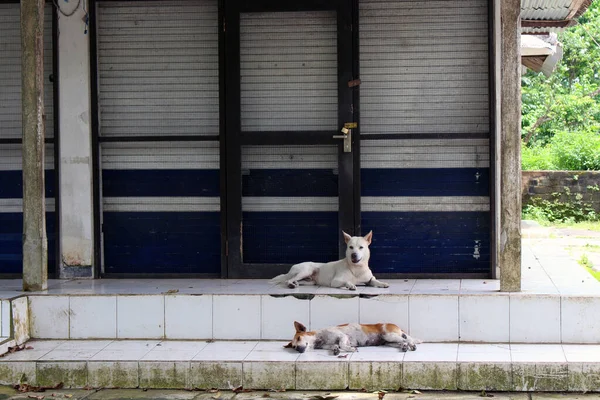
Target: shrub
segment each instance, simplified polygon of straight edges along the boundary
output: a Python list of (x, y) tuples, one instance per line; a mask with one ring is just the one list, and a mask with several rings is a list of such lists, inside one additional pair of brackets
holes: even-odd
[(562, 131), (557, 133), (553, 138), (551, 142), (551, 150), (553, 163), (557, 169), (564, 170), (600, 170), (600, 134), (597, 129), (590, 129), (572, 132)]
[(522, 170), (552, 170), (556, 169), (552, 161), (552, 154), (550, 146), (534, 146), (530, 147), (524, 144), (522, 146)]

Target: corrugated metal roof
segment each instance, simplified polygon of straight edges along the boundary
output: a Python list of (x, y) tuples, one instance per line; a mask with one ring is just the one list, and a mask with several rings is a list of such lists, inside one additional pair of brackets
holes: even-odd
[(521, 5), (521, 18), (529, 20), (565, 20), (569, 14), (572, 4), (576, 1), (572, 0), (522, 0)]

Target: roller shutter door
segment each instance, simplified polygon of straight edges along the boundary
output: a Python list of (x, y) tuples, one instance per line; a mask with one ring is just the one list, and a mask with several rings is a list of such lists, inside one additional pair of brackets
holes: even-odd
[[(22, 159), (21, 62), (20, 8), (19, 3), (0, 3), (0, 175), (0, 274), (22, 274), (22, 234), (23, 230), (22, 175)], [(46, 223), (48, 243), (48, 264), (50, 273), (54, 271), (56, 259), (55, 205), (54, 144), (48, 143), (45, 148), (45, 171)], [(52, 7), (48, 5), (45, 9), (44, 32), (44, 80), (46, 127), (46, 137), (51, 143), (54, 135), (53, 85), (49, 78), (53, 71), (52, 24)]]
[(475, 274), (484, 276), (490, 274), (490, 190), (489, 133), (488, 0), (396, 1), (360, 0), (359, 5), (360, 36), (361, 106), (361, 206), (363, 231), (374, 230), (372, 266), (375, 272), (419, 274)]
[[(336, 131), (338, 122), (337, 57), (337, 21), (335, 11), (263, 12), (241, 13), (240, 21), (241, 130), (251, 136), (259, 131), (283, 135), (292, 128), (299, 131), (326, 130)], [(337, 145), (286, 145), (282, 146), (244, 145), (241, 152), (242, 176), (242, 244), (243, 262), (260, 264), (295, 263), (308, 260), (325, 261), (338, 257), (338, 171)]]
[(104, 274), (216, 274), (220, 273), (219, 144), (218, 20), (216, 0), (185, 0), (181, 1), (113, 1), (97, 3), (97, 25), (101, 182), (103, 269)]

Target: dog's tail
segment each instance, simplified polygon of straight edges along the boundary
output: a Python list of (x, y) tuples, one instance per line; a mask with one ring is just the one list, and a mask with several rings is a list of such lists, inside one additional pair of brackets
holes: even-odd
[(275, 277), (270, 280), (269, 282), (273, 284), (278, 284), (282, 283), (286, 281), (291, 277), (289, 273), (285, 273), (287, 274), (282, 274)]

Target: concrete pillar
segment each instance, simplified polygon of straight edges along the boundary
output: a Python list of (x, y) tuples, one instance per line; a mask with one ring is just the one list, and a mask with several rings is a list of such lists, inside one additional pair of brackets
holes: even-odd
[(520, 0), (501, 0), (500, 12), (501, 24), (501, 83), (499, 88), (501, 97), (501, 128), (500, 135), (501, 139), (500, 156), (500, 238), (498, 260), (500, 271), (500, 291), (513, 292), (521, 290), (521, 133), (521, 107), (520, 22)]
[(58, 13), (58, 68), (59, 90), (59, 162), (60, 174), (59, 179), (60, 203), (58, 208), (60, 219), (60, 261), (59, 277), (63, 279), (78, 277), (93, 277), (92, 269), (94, 249), (93, 232), (92, 150), (90, 115), (90, 91), (89, 34), (85, 34), (84, 12), (81, 6), (73, 15), (68, 17)]
[(44, 15), (44, 0), (21, 0), (22, 76), (22, 119), (23, 139), (22, 164), (23, 174), (23, 290), (28, 291), (37, 291), (47, 289), (47, 242), (45, 218), (44, 145), (45, 122), (44, 111), (43, 29)]

